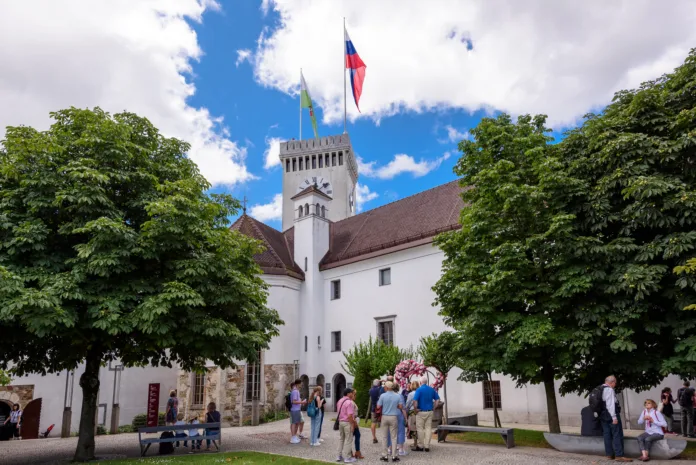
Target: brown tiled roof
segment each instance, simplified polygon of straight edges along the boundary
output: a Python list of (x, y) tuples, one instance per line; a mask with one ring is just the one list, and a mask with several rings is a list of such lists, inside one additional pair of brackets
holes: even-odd
[(294, 247), (294, 227), (283, 233), (258, 221), (244, 213), (235, 222), (230, 228), (261, 241), (265, 245), (265, 250), (254, 257), (255, 260), (266, 274), (281, 275), (287, 275), (300, 279), (304, 279), (304, 273), (294, 261), (293, 255)]
[(457, 181), (453, 181), (332, 224), (331, 225), (330, 249), (320, 264), (321, 269), (329, 268), (345, 260), (354, 261), (387, 252), (391, 249), (418, 245), (422, 242), (430, 242), (438, 233), (459, 228), (459, 216), (464, 204), (461, 194), (462, 188)]
[(332, 198), (320, 190), (316, 185), (317, 184), (313, 184), (291, 198), (290, 200), (295, 200), (304, 196), (310, 193), (316, 193), (324, 197), (329, 200), (332, 200)]
[[(442, 232), (460, 228), (459, 216), (464, 204), (461, 194), (463, 190), (458, 181), (453, 181), (417, 194), (334, 223), (330, 225), (330, 249), (320, 263), (320, 269), (326, 269), (431, 242), (434, 236)], [(244, 214), (230, 228), (263, 241), (267, 249), (254, 258), (266, 274), (284, 274), (304, 280), (304, 274), (294, 261), (294, 227), (282, 233)]]

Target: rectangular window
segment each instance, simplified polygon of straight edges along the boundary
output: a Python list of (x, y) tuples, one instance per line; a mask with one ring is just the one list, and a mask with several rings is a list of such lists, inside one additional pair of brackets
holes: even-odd
[(299, 171), (302, 171), (303, 169), (303, 158), (300, 158), (299, 161)]
[(308, 156), (306, 157), (305, 158), (305, 167), (308, 171), (310, 168), (310, 157)]
[(318, 158), (318, 167), (321, 168), (323, 167), (323, 155), (319, 155)]
[(393, 345), (394, 341), (394, 323), (392, 319), (388, 321), (378, 321), (378, 339), (386, 344)]
[(331, 154), (332, 166), (336, 166), (336, 153), (333, 153)]
[(286, 159), (286, 172), (290, 172), (290, 159)]
[(312, 169), (316, 169), (316, 156), (312, 156)]
[(296, 158), (293, 158), (292, 161), (292, 171), (295, 172), (296, 170), (297, 165), (296, 160)]
[(195, 405), (200, 406), (204, 405), (205, 397), (205, 374), (194, 373), (193, 391), (192, 389), (193, 397), (192, 404)]
[(493, 409), (494, 407), (498, 409), (502, 409), (502, 402), (500, 385), (500, 381), (483, 381), (483, 387), (484, 409)]
[(320, 348), (321, 345), (321, 338), (319, 335), (317, 338), (317, 343)]
[(330, 156), (327, 152), (327, 154), (325, 154), (325, 166), (328, 167), (330, 166)]
[(308, 350), (308, 338), (306, 335), (304, 338), (304, 351), (307, 352)]
[(341, 331), (331, 332), (331, 351), (333, 352), (337, 352), (341, 351)]
[(391, 283), (391, 272), (390, 268), (385, 269), (379, 270), (379, 285), (381, 286), (390, 285)]
[(340, 280), (334, 280), (336, 281), (331, 281), (331, 300), (335, 300), (340, 299), (341, 295), (341, 291)]
[(261, 372), (262, 354), (260, 350), (257, 353), (258, 361), (254, 362), (248, 362), (247, 364), (245, 390), (246, 401), (251, 402), (252, 400), (261, 398)]
[(342, 166), (343, 164), (343, 153), (341, 152), (338, 153), (339, 166)]

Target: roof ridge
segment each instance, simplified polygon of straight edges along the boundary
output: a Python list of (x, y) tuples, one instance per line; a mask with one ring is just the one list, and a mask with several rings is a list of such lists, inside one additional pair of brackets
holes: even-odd
[(296, 264), (294, 260), (294, 250), (290, 250), (290, 247), (286, 233), (287, 232), (294, 228), (294, 226), (292, 226), (285, 231), (281, 232), (282, 236), (290, 257), (294, 264)]
[(445, 186), (449, 184), (455, 183), (459, 183), (461, 181), (461, 178), (456, 179), (430, 188), (410, 195), (379, 206), (361, 213), (352, 217), (347, 217), (334, 223), (340, 223), (349, 219), (353, 218), (387, 207), (396, 203), (404, 201), (408, 199)]

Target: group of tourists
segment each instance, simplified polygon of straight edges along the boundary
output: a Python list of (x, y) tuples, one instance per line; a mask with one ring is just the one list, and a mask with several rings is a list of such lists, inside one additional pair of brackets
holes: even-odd
[[(188, 421), (184, 421), (185, 415), (179, 411), (178, 404), (177, 392), (172, 390), (169, 397), (165, 414), (165, 424), (179, 426), (188, 424), (192, 425), (188, 432), (177, 430), (173, 437), (182, 438), (184, 448), (188, 448), (188, 441), (191, 440), (191, 451), (193, 452), (201, 449), (203, 437), (217, 435), (220, 429), (215, 427), (205, 429), (202, 436), (199, 429), (194, 426), (200, 424), (200, 419), (198, 415), (193, 415), (189, 417)], [(214, 402), (210, 402), (207, 406), (207, 410), (204, 416), (204, 423), (221, 423), (221, 416)], [(211, 440), (206, 438), (206, 450), (210, 450)], [(175, 447), (180, 447), (180, 442), (176, 441)]]
[[(681, 407), (681, 432), (684, 437), (693, 437), (694, 408), (696, 392), (690, 386), (689, 382), (685, 381), (675, 400), (670, 388), (663, 388), (659, 404), (651, 399), (646, 399), (637, 423), (644, 426), (644, 432), (636, 438), (642, 455), (638, 460), (646, 462), (650, 460), (650, 450), (653, 443), (663, 439), (666, 434), (676, 434), (673, 430), (673, 404), (678, 402)], [(607, 458), (621, 462), (633, 462), (630, 458), (624, 457), (624, 440), (621, 416), (621, 408), (616, 396), (615, 390), (617, 379), (613, 376), (608, 376), (603, 384), (594, 389), (590, 395), (590, 409), (600, 424), (604, 441), (605, 451)]]
[[(401, 391), (399, 384), (395, 383), (392, 376), (388, 376), (386, 380), (375, 379), (369, 392), (370, 402), (367, 407), (370, 412), (373, 443), (377, 444), (376, 428), (380, 427), (383, 432), (383, 454), (379, 460), (397, 462), (408, 453), (405, 446), (407, 435), (411, 435), (414, 441), (412, 451), (429, 452), (432, 435), (432, 422), (433, 412), (440, 400), (437, 391), (428, 385), (427, 377), (422, 377), (420, 381), (414, 381)], [(326, 403), (322, 386), (316, 386), (308, 399), (302, 399), (300, 392), (302, 381), (298, 379), (291, 384), (291, 391), (286, 397), (286, 406), (290, 413), (290, 444), (300, 444), (303, 439), (308, 439), (302, 433), (304, 423), (303, 406), (311, 420), (310, 446), (316, 447), (322, 445), (321, 433)], [(364, 458), (360, 449), (361, 434), (359, 425), (360, 419), (357, 403), (355, 402), (356, 392), (351, 388), (346, 388), (336, 404), (336, 420), (332, 428), (340, 434), (337, 462), (352, 463)]]

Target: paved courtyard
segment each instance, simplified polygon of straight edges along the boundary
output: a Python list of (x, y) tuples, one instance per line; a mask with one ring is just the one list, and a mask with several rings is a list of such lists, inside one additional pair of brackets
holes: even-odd
[[(555, 450), (519, 447), (509, 450), (502, 446), (456, 443), (437, 444), (434, 439), (430, 453), (412, 452), (406, 457), (402, 457), (401, 463), (419, 465), (460, 464), (476, 464), (505, 465), (509, 464), (562, 465), (608, 463), (604, 458), (560, 453)], [(309, 447), (307, 440), (297, 446), (288, 443), (289, 421), (285, 420), (255, 427), (227, 428), (223, 429), (223, 451), (240, 451), (245, 450), (271, 453), (334, 462), (338, 443), (338, 433), (333, 431), (328, 420), (324, 425), (325, 443), (319, 447)], [(78, 438), (54, 439), (0, 442), (0, 464), (24, 465), (65, 464), (71, 459)], [(120, 456), (138, 457), (139, 453), (137, 434), (122, 434), (113, 436), (97, 436), (97, 455), (106, 458)], [(381, 444), (372, 444), (369, 428), (362, 428), (362, 452), (366, 459), (359, 462), (363, 464), (380, 464)], [(150, 457), (157, 456), (157, 449), (154, 445), (148, 453)], [(653, 461), (652, 463), (671, 463), (667, 461)]]

